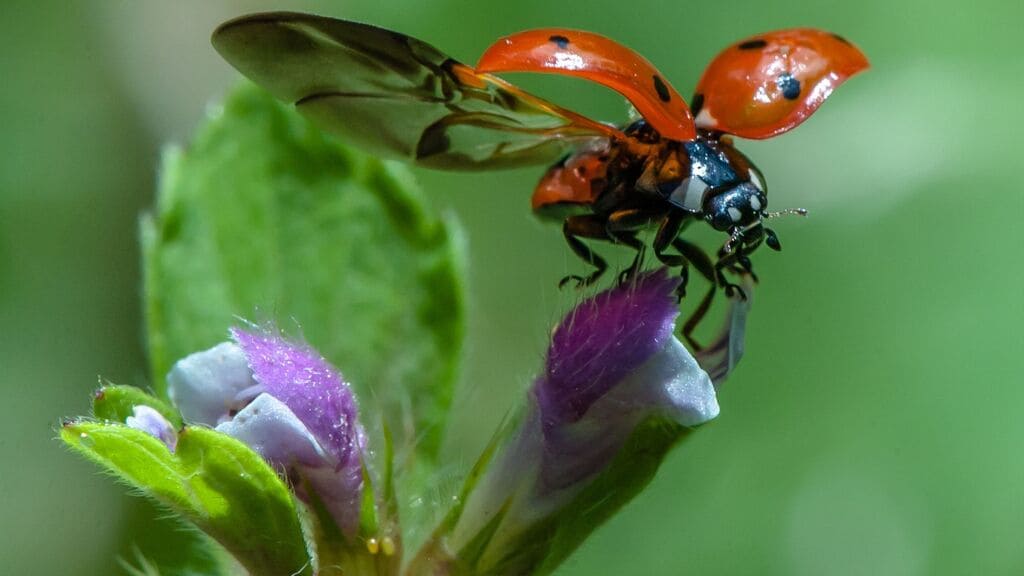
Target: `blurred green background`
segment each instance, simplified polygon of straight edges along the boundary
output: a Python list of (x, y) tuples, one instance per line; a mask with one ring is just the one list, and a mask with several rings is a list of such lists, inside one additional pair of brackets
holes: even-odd
[[(210, 48), (207, 37), (217, 23), (248, 11), (288, 8), (368, 21), (422, 38), (469, 63), (499, 35), (534, 26), (578, 27), (604, 33), (631, 46), (653, 61), (681, 92), (688, 94), (707, 61), (729, 42), (759, 31), (799, 25), (822, 27), (851, 38), (871, 57), (873, 70), (843, 86), (812, 120), (784, 138), (741, 145), (768, 176), (773, 207), (805, 206), (813, 217), (777, 222), (785, 252), (762, 252), (754, 259), (762, 280), (748, 335), (748, 355), (721, 394), (722, 416), (674, 452), (649, 490), (594, 536), (558, 574), (1019, 574), (1024, 572), (1024, 440), (1022, 343), (1024, 198), (1018, 169), (1024, 69), (1019, 52), (1024, 5), (1016, 1), (705, 2), (520, 0), (506, 3), (441, 1), (233, 2), (50, 2), (7, 0), (0, 21), (0, 378), (8, 405), (0, 436), (0, 574), (119, 574), (115, 558), (137, 546), (158, 559), (173, 555), (162, 540), (179, 526), (134, 497), (53, 441), (60, 416), (84, 413), (98, 376), (144, 387), (136, 216), (152, 202), (161, 143), (182, 141), (237, 76)], [(416, 172), (436, 208), (457, 211), (469, 235), (471, 295), (469, 346), (449, 449), (452, 480), (473, 459), (501, 416), (518, 400), (540, 363), (547, 330), (576, 296), (554, 288), (558, 278), (581, 269), (557, 230), (530, 217), (527, 200), (541, 169), (475, 175)], [(620, 98), (573, 80), (523, 78), (522, 84), (584, 113), (612, 121), (624, 117)]]

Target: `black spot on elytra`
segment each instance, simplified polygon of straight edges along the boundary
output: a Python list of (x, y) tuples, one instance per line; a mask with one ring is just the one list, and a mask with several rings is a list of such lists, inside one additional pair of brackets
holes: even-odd
[(692, 99), (690, 109), (691, 107), (691, 112), (694, 117), (698, 115), (703, 107), (705, 99), (703, 93), (695, 93)]
[(767, 41), (759, 38), (746, 41), (739, 44), (738, 47), (741, 50), (752, 50), (759, 49), (763, 48), (767, 46)]
[(557, 45), (561, 49), (566, 49), (570, 41), (567, 37), (560, 35), (553, 35), (548, 39)]
[(664, 102), (668, 102), (671, 100), (671, 96), (666, 85), (664, 83), (662, 79), (657, 75), (653, 75), (653, 84), (658, 96), (660, 100)]
[(789, 100), (794, 100), (798, 98), (800, 94), (801, 88), (800, 81), (788, 73), (784, 73), (776, 78), (777, 84), (785, 98)]
[(834, 33), (830, 35), (835, 39), (843, 43), (848, 45), (852, 45), (849, 40), (840, 35)]

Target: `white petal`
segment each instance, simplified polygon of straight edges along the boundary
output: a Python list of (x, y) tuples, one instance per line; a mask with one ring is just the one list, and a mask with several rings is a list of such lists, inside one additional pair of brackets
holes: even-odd
[(268, 394), (264, 393), (258, 396), (230, 420), (217, 426), (216, 430), (229, 435), (243, 442), (267, 460), (280, 465), (288, 465), (298, 463), (313, 467), (333, 465), (310, 431), (286, 405)]
[(239, 392), (256, 385), (244, 354), (235, 343), (224, 342), (208, 350), (191, 354), (174, 365), (167, 377), (169, 396), (187, 421), (213, 426), (227, 418), (234, 405)]
[(160, 440), (173, 452), (176, 446), (177, 436), (173, 426), (165, 417), (156, 410), (148, 406), (142, 405), (133, 406), (133, 415), (126, 418), (125, 424), (131, 428), (143, 431)]
[(698, 364), (678, 339), (672, 338), (664, 350), (655, 355), (629, 377), (655, 385), (663, 395), (665, 402), (664, 407), (679, 424), (687, 426), (694, 426), (715, 418), (720, 413), (714, 386), (709, 376)]

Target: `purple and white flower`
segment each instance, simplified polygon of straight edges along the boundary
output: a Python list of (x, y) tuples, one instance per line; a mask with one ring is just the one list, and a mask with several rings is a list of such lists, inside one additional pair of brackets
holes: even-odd
[(205, 351), (195, 353), (177, 362), (168, 376), (169, 395), (187, 422), (208, 425), (245, 443), (292, 479), (298, 496), (308, 502), (312, 496), (306, 489), (312, 490), (330, 513), (343, 533), (351, 537), (357, 529), (363, 478), (362, 465), (365, 437), (358, 420), (357, 404), (351, 389), (338, 372), (311, 347), (290, 341), (271, 330), (245, 330), (236, 328), (231, 331), (234, 342), (225, 342)]
[(495, 561), (519, 534), (559, 511), (601, 473), (608, 469), (641, 423), (656, 417), (683, 427), (695, 427), (716, 417), (719, 412), (715, 385), (725, 379), (742, 354), (743, 333), (750, 302), (737, 299), (731, 302), (722, 330), (712, 343), (693, 356), (675, 336), (675, 320), (679, 313), (674, 293), (678, 281), (661, 268), (586, 300), (566, 316), (553, 333), (544, 369), (531, 388), (525, 412), (515, 431), (468, 498), (461, 517), (448, 538), (447, 547), (456, 552), (475, 538), (486, 525), (493, 531), (488, 552)]

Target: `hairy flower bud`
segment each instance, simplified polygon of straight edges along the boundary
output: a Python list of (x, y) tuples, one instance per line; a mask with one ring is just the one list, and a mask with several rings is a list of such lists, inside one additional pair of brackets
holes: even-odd
[(358, 418), (357, 404), (350, 388), (336, 371), (311, 347), (287, 340), (272, 330), (244, 330), (235, 328), (231, 332), (234, 340), (194, 354), (178, 362), (168, 376), (169, 392), (186, 420), (215, 426), (217, 430), (243, 441), (273, 465), (296, 477), (296, 493), (305, 500), (311, 500), (306, 488), (314, 492), (346, 535), (352, 536), (357, 528), (362, 485), (362, 453), (365, 440)]
[[(734, 301), (720, 336), (695, 358), (674, 335), (677, 308), (674, 291), (679, 282), (662, 268), (599, 294), (575, 307), (553, 332), (544, 370), (531, 388), (527, 408), (518, 426), (468, 497), (460, 517), (445, 544), (457, 562), (469, 563), (486, 573), (521, 573), (546, 560), (547, 547), (535, 543), (560, 538), (562, 549), (551, 554), (565, 554), (566, 542), (579, 542), (585, 535), (578, 528), (595, 524), (579, 521), (579, 513), (618, 507), (651, 477), (664, 453), (692, 428), (717, 416), (719, 410), (714, 383), (725, 378), (742, 353), (742, 339), (749, 302)], [(607, 487), (624, 491), (621, 495), (603, 489), (598, 495), (586, 491), (598, 479), (609, 474), (617, 480)], [(480, 546), (481, 534), (486, 534), (486, 545)]]

